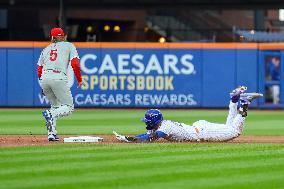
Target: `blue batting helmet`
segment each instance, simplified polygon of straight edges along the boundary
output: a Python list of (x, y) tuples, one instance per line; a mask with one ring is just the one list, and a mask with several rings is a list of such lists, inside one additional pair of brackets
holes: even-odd
[(150, 109), (146, 111), (144, 118), (142, 118), (142, 122), (145, 122), (146, 126), (147, 124), (146, 128), (147, 130), (151, 130), (155, 128), (158, 124), (162, 122), (163, 118), (163, 116), (161, 112), (159, 111), (161, 110), (155, 109)]

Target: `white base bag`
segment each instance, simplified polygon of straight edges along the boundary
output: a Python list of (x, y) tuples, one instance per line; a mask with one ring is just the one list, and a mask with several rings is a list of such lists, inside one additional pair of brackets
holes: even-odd
[(103, 138), (94, 136), (79, 136), (75, 137), (70, 137), (64, 138), (64, 142), (68, 143), (69, 142), (74, 143), (78, 142), (79, 143), (90, 142), (88, 143), (97, 142), (102, 142), (103, 140)]

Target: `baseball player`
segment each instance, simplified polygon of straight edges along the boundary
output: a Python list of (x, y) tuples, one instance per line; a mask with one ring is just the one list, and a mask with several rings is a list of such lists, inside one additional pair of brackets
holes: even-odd
[(58, 141), (59, 139), (57, 135), (56, 126), (56, 120), (61, 117), (70, 115), (74, 109), (73, 98), (69, 87), (67, 83), (67, 71), (69, 64), (71, 64), (78, 83), (79, 88), (82, 84), (82, 80), (79, 61), (79, 57), (77, 51), (75, 47), (72, 43), (66, 41), (66, 37), (63, 30), (60, 28), (53, 28), (50, 33), (51, 35), (51, 42), (42, 52), (39, 58), (38, 63), (38, 77), (40, 81), (40, 85), (42, 89), (44, 94), (47, 98), (51, 104), (51, 108), (42, 112), (43, 115), (46, 121), (46, 125), (48, 132), (48, 141)]
[[(151, 109), (147, 111), (142, 121), (145, 122), (147, 131), (145, 134), (134, 136), (125, 136), (118, 134), (114, 131), (117, 139), (121, 141), (128, 142), (143, 142), (154, 141), (160, 138), (163, 138), (170, 141), (227, 141), (235, 138), (242, 134), (243, 129), (245, 120), (247, 115), (248, 106), (252, 100), (264, 95), (257, 93), (244, 93), (248, 88), (243, 86), (237, 88), (230, 93), (231, 97), (229, 108), (229, 112), (227, 118), (226, 124), (222, 124), (212, 123), (204, 120), (200, 120), (192, 124), (192, 126), (177, 122), (169, 120), (164, 120), (161, 112), (157, 109)], [(240, 102), (240, 107), (238, 110), (238, 102)]]

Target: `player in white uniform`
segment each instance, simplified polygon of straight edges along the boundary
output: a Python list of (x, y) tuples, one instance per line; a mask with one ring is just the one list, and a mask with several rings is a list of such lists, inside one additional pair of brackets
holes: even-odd
[(61, 117), (71, 114), (74, 109), (73, 98), (68, 84), (67, 71), (70, 63), (77, 79), (79, 88), (82, 83), (78, 53), (74, 45), (66, 41), (66, 37), (63, 30), (60, 28), (53, 28), (51, 31), (51, 44), (46, 47), (42, 52), (39, 58), (38, 63), (38, 75), (43, 92), (51, 104), (51, 109), (43, 111), (43, 115), (46, 121), (46, 125), (48, 132), (48, 141), (58, 141), (59, 139), (57, 135), (56, 126), (56, 120)]
[[(139, 135), (135, 136), (125, 136), (118, 134), (114, 131), (117, 139), (121, 141), (128, 142), (141, 142), (154, 141), (160, 138), (163, 138), (172, 141), (227, 141), (235, 138), (242, 134), (243, 129), (245, 120), (247, 113), (248, 106), (253, 99), (257, 98), (262, 96), (262, 94), (256, 93), (244, 93), (247, 88), (242, 86), (232, 91), (231, 96), (231, 100), (229, 106), (229, 112), (227, 117), (226, 124), (222, 124), (212, 123), (204, 120), (200, 120), (192, 124), (192, 126), (177, 122), (169, 120), (163, 120), (163, 115), (159, 110), (155, 109), (151, 109), (146, 112), (145, 117), (141, 120), (146, 123), (146, 128), (148, 131), (144, 134)], [(241, 105), (239, 109), (237, 108), (239, 100)]]

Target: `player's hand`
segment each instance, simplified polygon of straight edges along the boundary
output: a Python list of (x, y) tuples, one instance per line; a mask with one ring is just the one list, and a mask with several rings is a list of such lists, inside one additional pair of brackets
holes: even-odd
[(121, 135), (117, 133), (114, 131), (113, 132), (113, 133), (116, 137), (117, 140), (124, 142), (132, 142), (130, 141), (126, 138), (126, 136)]
[(81, 88), (82, 84), (82, 80), (81, 82), (78, 82), (78, 88)]

